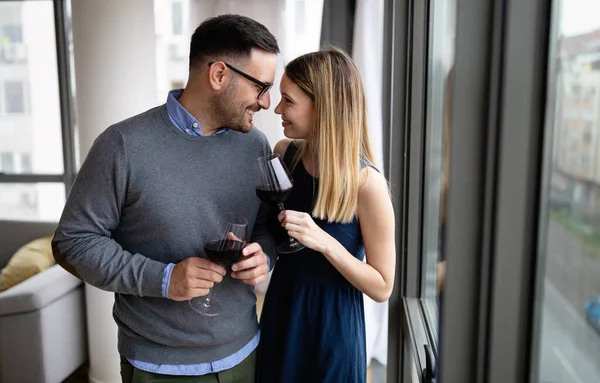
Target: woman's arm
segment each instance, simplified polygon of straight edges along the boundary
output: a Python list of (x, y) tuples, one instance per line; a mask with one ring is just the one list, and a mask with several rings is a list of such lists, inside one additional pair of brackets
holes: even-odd
[(308, 214), (291, 211), (282, 212), (279, 218), (288, 233), (308, 247), (322, 253), (337, 270), (354, 286), (377, 302), (382, 302), (388, 299), (393, 289), (395, 269), (395, 222), (393, 208), (389, 196), (387, 184), (384, 177), (374, 169), (366, 168), (360, 173), (364, 186), (360, 192), (357, 213), (364, 243), (367, 263), (360, 261), (351, 254), (334, 238), (319, 227)]

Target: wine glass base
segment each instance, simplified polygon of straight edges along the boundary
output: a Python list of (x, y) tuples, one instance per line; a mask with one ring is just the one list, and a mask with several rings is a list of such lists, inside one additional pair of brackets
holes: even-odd
[(205, 316), (217, 316), (221, 314), (215, 311), (211, 306), (206, 306), (206, 304), (204, 301), (204, 297), (200, 297), (196, 298), (193, 298), (188, 301), (189, 303), (190, 308), (191, 308), (198, 313)]
[(278, 246), (277, 250), (279, 254), (289, 254), (294, 253), (301, 250), (305, 248), (305, 247), (302, 243), (298, 242), (293, 243), (285, 242)]

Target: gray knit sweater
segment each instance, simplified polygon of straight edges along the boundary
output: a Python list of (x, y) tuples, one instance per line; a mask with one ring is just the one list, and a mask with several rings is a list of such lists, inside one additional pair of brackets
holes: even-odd
[(227, 276), (214, 289), (212, 298), (226, 304), (219, 305), (220, 315), (215, 317), (202, 316), (191, 309), (187, 301), (177, 302), (162, 297), (161, 286), (165, 266), (193, 256), (205, 257), (203, 244), (219, 235), (213, 221), (223, 213), (236, 212), (247, 218), (252, 239), (260, 243), (267, 254), (275, 254), (273, 242), (268, 234), (263, 208), (258, 219), (260, 202), (255, 194), (257, 158), (272, 152), (263, 133), (255, 129), (246, 134), (230, 130), (215, 136), (194, 137), (183, 133), (173, 126), (163, 105), (109, 127), (96, 140), (80, 170), (69, 196), (53, 240), (53, 251), (73, 266), (84, 281), (101, 289), (115, 292), (114, 318), (119, 328), (119, 352), (128, 358), (158, 364), (196, 364), (219, 360), (236, 352), (250, 341), (258, 331), (253, 288)]

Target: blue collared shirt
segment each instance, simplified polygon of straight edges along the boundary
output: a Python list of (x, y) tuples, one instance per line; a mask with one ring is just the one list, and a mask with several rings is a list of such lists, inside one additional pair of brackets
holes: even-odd
[[(205, 363), (190, 365), (175, 365), (157, 364), (134, 360), (128, 358), (128, 361), (135, 367), (141, 370), (159, 374), (170, 375), (179, 375), (196, 376), (214, 373), (232, 368), (242, 362), (246, 357), (252, 353), (259, 343), (260, 337), (260, 330), (253, 339), (238, 351), (232, 355), (216, 361)], [(177, 100), (184, 91), (181, 89), (169, 91), (166, 106), (171, 122), (180, 130), (185, 133), (195, 136), (202, 136), (200, 124)], [(162, 285), (162, 293), (163, 297), (168, 298), (168, 288), (174, 264), (170, 262), (164, 270)], [(219, 134), (227, 130), (226, 128), (222, 128), (214, 134)]]

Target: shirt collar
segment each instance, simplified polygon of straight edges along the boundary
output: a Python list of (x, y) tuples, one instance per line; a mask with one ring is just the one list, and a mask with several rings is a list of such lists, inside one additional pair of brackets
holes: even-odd
[[(194, 136), (202, 136), (201, 127), (200, 122), (193, 117), (179, 102), (178, 99), (183, 93), (184, 89), (177, 89), (169, 91), (166, 104), (168, 113), (174, 123), (178, 129)], [(220, 134), (227, 130), (227, 128), (220, 128), (215, 134)]]
[(183, 94), (183, 89), (176, 89), (170, 91), (167, 98), (167, 110), (172, 120), (178, 129), (185, 132), (193, 135), (202, 135), (200, 128), (201, 128), (200, 123), (176, 100)]

